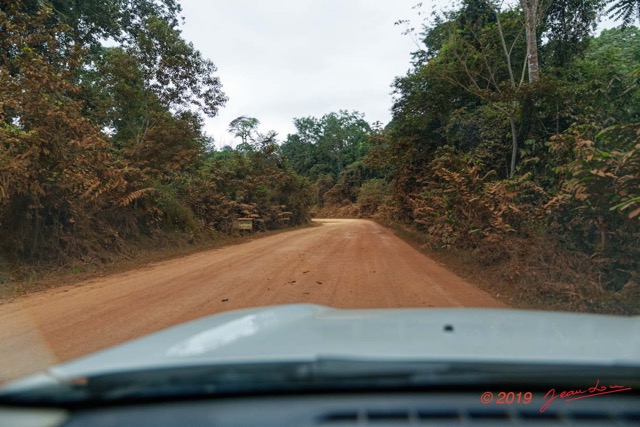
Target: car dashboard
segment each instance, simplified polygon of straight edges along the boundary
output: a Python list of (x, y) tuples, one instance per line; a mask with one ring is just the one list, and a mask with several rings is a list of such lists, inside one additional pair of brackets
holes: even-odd
[(489, 426), (640, 426), (640, 396), (634, 392), (619, 393), (569, 401), (555, 401), (542, 412), (541, 408), (545, 404), (544, 391), (532, 392), (533, 398), (527, 403), (483, 403), (481, 392), (449, 392), (375, 393), (356, 393), (234, 397), (196, 400), (162, 401), (125, 405), (62, 409), (0, 408), (0, 426), (17, 426), (80, 427), (151, 426), (155, 427), (184, 426), (198, 427), (301, 426), (334, 427), (359, 426), (400, 426), (411, 425), (434, 426), (465, 426), (476, 425)]

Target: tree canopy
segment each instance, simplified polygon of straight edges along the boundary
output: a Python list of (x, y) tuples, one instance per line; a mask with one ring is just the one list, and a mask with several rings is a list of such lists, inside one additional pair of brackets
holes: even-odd
[[(276, 151), (274, 133), (257, 139), (256, 150), (217, 153), (203, 130), (204, 116), (214, 117), (227, 101), (215, 65), (183, 37), (179, 28), (181, 7), (176, 0), (87, 1), (49, 0), (4, 0), (0, 1), (0, 215), (0, 258), (22, 262), (63, 264), (74, 259), (108, 259), (127, 249), (130, 241), (140, 239), (154, 240), (168, 233), (185, 233), (191, 242), (197, 237), (231, 232), (234, 217), (254, 215), (258, 231), (307, 222), (311, 191), (308, 182), (296, 174)], [(289, 221), (282, 221), (282, 212), (289, 212)]]

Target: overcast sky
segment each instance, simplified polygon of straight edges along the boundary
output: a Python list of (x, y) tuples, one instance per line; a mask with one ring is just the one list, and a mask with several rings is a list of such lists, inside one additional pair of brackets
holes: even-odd
[(228, 101), (217, 117), (206, 121), (206, 132), (215, 138), (217, 148), (232, 141), (232, 137), (226, 132), (229, 122), (242, 114), (260, 119), (260, 131), (276, 130), (281, 140), (296, 130), (292, 123), (294, 117), (317, 116), (342, 109), (361, 111), (370, 123), (380, 121), (385, 124), (390, 120), (391, 87), (394, 77), (404, 75), (410, 67), (410, 52), (417, 49), (410, 37), (401, 35), (402, 29), (393, 23), (397, 20), (414, 16), (412, 9), (417, 0), (255, 0), (215, 1), (182, 0), (183, 12), (186, 22), (183, 27), (184, 37), (216, 64)]
[[(214, 138), (218, 148), (225, 144), (236, 145), (227, 130), (229, 122), (241, 115), (256, 117), (261, 121), (260, 131), (276, 130), (281, 141), (294, 131), (293, 117), (318, 116), (341, 109), (361, 111), (369, 123), (379, 121), (385, 124), (390, 120), (391, 85), (395, 77), (404, 75), (410, 67), (410, 53), (418, 49), (410, 37), (402, 34), (403, 28), (393, 24), (400, 19), (412, 19), (417, 26), (420, 19), (412, 8), (419, 0), (181, 0), (185, 22), (183, 29), (184, 37), (216, 64), (228, 101), (217, 117), (206, 120), (205, 131)], [(423, 1), (422, 14), (452, 3), (445, 0)]]

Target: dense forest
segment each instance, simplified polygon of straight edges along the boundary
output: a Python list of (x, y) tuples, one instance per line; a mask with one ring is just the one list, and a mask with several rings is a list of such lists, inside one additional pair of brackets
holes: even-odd
[(203, 116), (214, 116), (227, 100), (214, 65), (180, 35), (180, 6), (176, 0), (90, 1), (57, 0), (1, 0), (0, 5), (0, 246), (0, 282), (7, 281), (20, 265), (63, 265), (74, 259), (90, 263), (110, 260), (112, 255), (128, 250), (128, 241), (144, 238), (151, 244), (170, 232), (175, 239), (215, 238), (216, 234), (231, 232), (234, 217), (253, 217), (257, 231), (306, 223), (311, 202), (308, 182), (296, 174), (277, 152), (277, 144), (271, 135), (255, 135), (237, 150), (217, 152), (203, 132)]
[[(233, 218), (253, 216), (258, 231), (306, 224), (311, 215), (371, 218), (413, 233), (427, 250), (464, 254), (474, 263), (549, 307), (616, 312), (638, 312), (640, 305), (640, 32), (633, 24), (640, 18), (639, 1), (523, 0), (509, 8), (486, 0), (465, 0), (457, 7), (428, 18), (415, 30), (410, 21), (398, 21), (398, 27), (420, 45), (411, 58), (410, 71), (393, 82), (392, 120), (387, 124), (367, 122), (361, 112), (343, 110), (316, 117), (294, 118), (296, 132), (279, 141), (276, 132), (258, 133), (259, 118), (242, 116), (229, 123), (229, 132), (242, 143), (217, 150), (203, 131), (203, 117), (214, 117), (227, 101), (216, 67), (180, 34), (181, 9), (177, 0), (86, 1), (60, 0), (0, 0), (0, 283), (13, 279), (24, 266), (106, 262), (115, 254), (128, 252), (132, 241), (154, 244), (168, 235), (191, 241), (232, 233)], [(595, 25), (603, 14), (615, 18), (620, 26), (595, 35)]]
[[(430, 19), (418, 33), (408, 21), (398, 21), (404, 32), (419, 41), (421, 48), (414, 53), (411, 71), (394, 82), (393, 120), (384, 127), (368, 125), (358, 113), (330, 114), (320, 119), (296, 119), (297, 132), (285, 141), (281, 149), (297, 172), (313, 181), (318, 214), (368, 217), (407, 229), (429, 250), (455, 252), (469, 260), (478, 269), (490, 269), (498, 279), (514, 285), (520, 298), (535, 300), (538, 306), (637, 313), (640, 302), (640, 29), (631, 25), (640, 15), (638, 2), (565, 1), (543, 2), (528, 1), (503, 10), (486, 0), (464, 0), (461, 6)], [(598, 17), (607, 12), (619, 19), (620, 26), (593, 36)]]

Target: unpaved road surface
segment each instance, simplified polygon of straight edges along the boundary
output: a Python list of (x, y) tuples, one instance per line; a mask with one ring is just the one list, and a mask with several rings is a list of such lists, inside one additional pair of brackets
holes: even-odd
[(0, 382), (10, 379), (186, 321), (232, 309), (292, 303), (313, 303), (342, 308), (449, 307), (506, 307), (502, 303), (443, 268), (376, 223), (363, 220), (320, 220), (321, 226), (297, 230), (146, 266), (138, 269), (74, 285), (33, 294), (0, 306)]

